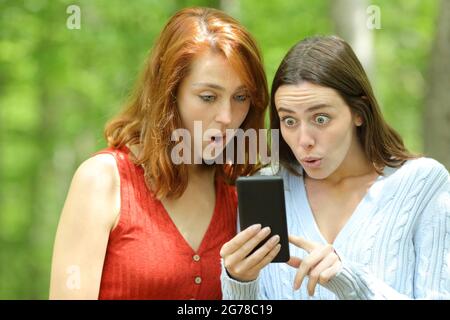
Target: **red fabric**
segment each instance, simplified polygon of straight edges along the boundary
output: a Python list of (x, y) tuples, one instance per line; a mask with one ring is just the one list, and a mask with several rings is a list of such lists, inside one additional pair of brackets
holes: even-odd
[(143, 169), (132, 162), (128, 157), (129, 150), (125, 147), (121, 149), (105, 149), (97, 153), (108, 153), (115, 157), (120, 175), (121, 191), (121, 210), (118, 225), (110, 233), (104, 264), (99, 295), (99, 299), (221, 299), (220, 270), (220, 257), (219, 253), (221, 246), (236, 234), (237, 197), (234, 187), (226, 185), (221, 178), (216, 180), (216, 202), (212, 219), (197, 252), (192, 249), (180, 233), (161, 203), (145, 185)]

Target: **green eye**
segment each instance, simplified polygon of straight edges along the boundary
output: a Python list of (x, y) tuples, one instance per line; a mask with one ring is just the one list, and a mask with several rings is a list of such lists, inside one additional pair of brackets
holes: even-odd
[(213, 95), (200, 95), (199, 97), (205, 102), (206, 102), (210, 103), (215, 101), (216, 97)]
[(324, 125), (330, 121), (330, 117), (329, 117), (325, 115), (319, 115), (315, 117), (315, 119), (316, 123), (320, 125)]
[(296, 124), (296, 120), (294, 118), (290, 117), (285, 117), (287, 118), (283, 118), (282, 120), (287, 127), (291, 127), (295, 125)]

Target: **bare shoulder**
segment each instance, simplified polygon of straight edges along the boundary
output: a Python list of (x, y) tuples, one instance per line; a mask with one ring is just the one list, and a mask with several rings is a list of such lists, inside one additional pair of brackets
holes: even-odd
[(88, 184), (89, 185), (94, 184), (94, 186), (106, 186), (113, 187), (119, 184), (119, 175), (116, 162), (113, 156), (109, 154), (98, 154), (84, 161), (78, 168), (75, 173), (74, 178), (72, 183)]
[(96, 215), (99, 220), (109, 225), (113, 226), (120, 211), (120, 181), (119, 174), (116, 162), (113, 156), (108, 154), (98, 154), (86, 160), (79, 166), (74, 175), (66, 202), (66, 206), (76, 209), (79, 215)]

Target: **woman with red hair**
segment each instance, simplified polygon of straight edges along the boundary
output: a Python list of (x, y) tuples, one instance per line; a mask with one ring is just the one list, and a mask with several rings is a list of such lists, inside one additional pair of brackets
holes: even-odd
[[(232, 184), (238, 176), (251, 174), (258, 169), (258, 164), (230, 162), (208, 165), (204, 153), (206, 148), (229, 145), (234, 136), (227, 134), (230, 130), (263, 128), (264, 112), (268, 102), (268, 89), (259, 49), (251, 35), (236, 21), (221, 11), (205, 8), (182, 9), (170, 19), (156, 42), (130, 103), (121, 113), (107, 124), (105, 131), (108, 146), (84, 162), (75, 173), (61, 216), (55, 240), (50, 289), (51, 299), (221, 299), (219, 249), (235, 235), (237, 200)], [(187, 161), (178, 164), (173, 151), (177, 144), (174, 133), (181, 129), (195, 135), (195, 122), (200, 123), (203, 130), (219, 132), (208, 136), (189, 155), (183, 148), (182, 159), (201, 159), (200, 163)], [(183, 142), (192, 145), (193, 139)]]

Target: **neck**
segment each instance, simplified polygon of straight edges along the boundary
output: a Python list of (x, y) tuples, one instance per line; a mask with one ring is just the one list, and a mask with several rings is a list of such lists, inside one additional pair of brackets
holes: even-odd
[(189, 181), (207, 180), (208, 182), (210, 179), (214, 180), (215, 171), (215, 166), (209, 166), (202, 164), (190, 164), (192, 165), (187, 165), (188, 171)]
[(328, 177), (324, 179), (324, 181), (333, 185), (337, 185), (346, 180), (350, 178), (355, 178), (375, 173), (376, 171), (373, 164), (369, 160), (365, 154), (360, 143), (358, 139), (354, 139), (354, 144), (353, 142), (340, 166)]

